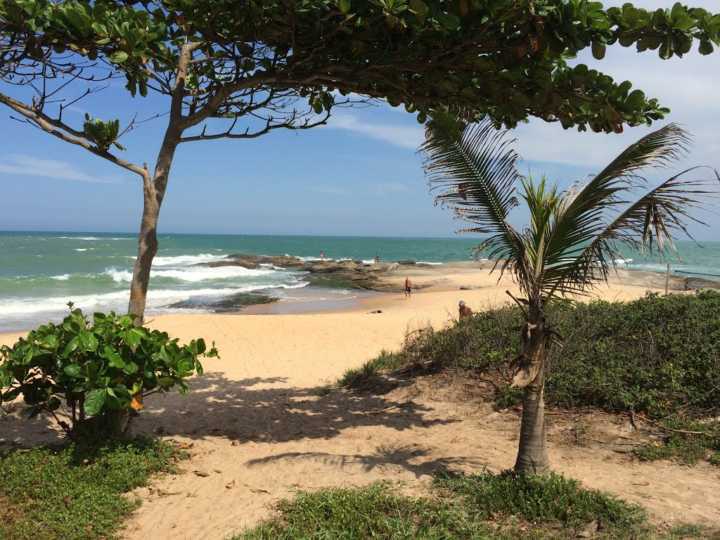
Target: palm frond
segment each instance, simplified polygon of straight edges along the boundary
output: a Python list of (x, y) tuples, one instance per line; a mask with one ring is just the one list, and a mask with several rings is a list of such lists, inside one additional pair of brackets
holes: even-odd
[[(598, 234), (575, 256), (568, 256), (547, 272), (544, 287), (549, 295), (556, 293), (568, 294), (584, 292), (595, 283), (606, 280), (619, 255), (618, 247), (622, 244), (638, 250), (667, 254), (674, 249), (673, 236), (683, 234), (692, 239), (687, 227), (689, 222), (704, 223), (691, 215), (692, 211), (706, 207), (707, 201), (718, 196), (718, 191), (709, 180), (689, 180), (684, 178), (691, 172), (706, 167), (693, 167), (672, 177), (647, 193), (616, 216), (610, 223), (606, 223)], [(720, 181), (720, 175), (712, 168), (716, 180)]]
[(473, 125), (459, 124), (453, 119), (438, 117), (429, 123), (426, 130), (426, 139), (421, 148), (426, 157), (424, 168), (432, 190), (437, 192), (436, 203), (450, 208), (457, 218), (473, 224), (462, 231), (490, 235), (477, 248), (484, 251), (492, 260), (502, 261), (502, 272), (511, 267), (522, 287), (526, 272), (524, 246), (519, 233), (507, 221), (510, 211), (517, 206), (516, 185), (522, 177), (517, 170), (516, 164), (519, 158), (512, 146), (515, 141), (508, 138), (506, 130), (499, 130), (488, 120)]
[(587, 245), (605, 230), (610, 216), (628, 204), (627, 198), (635, 190), (646, 185), (645, 179), (638, 174), (641, 169), (652, 166), (659, 167), (667, 166), (686, 152), (690, 138), (687, 132), (675, 124), (669, 124), (645, 136), (627, 148), (606, 167), (583, 187), (566, 193), (564, 202), (558, 210), (545, 253), (546, 258), (545, 279), (552, 283), (565, 282), (563, 275), (569, 264), (583, 253)]

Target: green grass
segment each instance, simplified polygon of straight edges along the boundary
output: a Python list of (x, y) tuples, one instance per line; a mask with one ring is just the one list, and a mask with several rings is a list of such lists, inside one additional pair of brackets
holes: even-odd
[(649, 530), (642, 509), (599, 492), (583, 489), (576, 482), (557, 476), (542, 478), (518, 478), (506, 473), (498, 475), (487, 474), (439, 478), (434, 484), (431, 496), (419, 498), (398, 495), (389, 485), (380, 483), (360, 488), (323, 490), (311, 493), (299, 493), (295, 499), (279, 503), (277, 516), (238, 536), (237, 540), (333, 539), (358, 540), (369, 538), (395, 539), (454, 539), (575, 538), (590, 522), (599, 523), (598, 538), (644, 538)]
[(436, 479), (436, 485), (461, 498), (469, 512), (485, 519), (514, 518), (532, 523), (556, 526), (560, 529), (580, 531), (592, 521), (597, 521), (604, 532), (612, 537), (629, 537), (642, 531), (645, 523), (645, 514), (641, 508), (599, 491), (582, 488), (578, 482), (555, 474), (544, 476), (519, 476), (509, 472), (496, 475), (486, 473), (469, 476), (450, 476)]
[(60, 449), (43, 448), (12, 451), (0, 458), (0, 538), (7, 540), (64, 540), (112, 538), (124, 519), (140, 503), (123, 495), (134, 488), (146, 484), (151, 474), (172, 470), (178, 454), (172, 446), (158, 441), (136, 440), (131, 442), (115, 442), (97, 446), (70, 445)]
[(362, 389), (371, 387), (381, 373), (394, 370), (403, 366), (405, 362), (405, 358), (401, 355), (392, 353), (386, 351), (382, 351), (379, 356), (367, 362), (362, 367), (347, 370), (339, 380), (337, 384), (340, 386), (355, 389)]

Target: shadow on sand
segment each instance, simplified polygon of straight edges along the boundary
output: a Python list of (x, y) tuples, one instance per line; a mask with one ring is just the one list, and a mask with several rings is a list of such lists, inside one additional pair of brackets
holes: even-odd
[(345, 429), (364, 426), (383, 426), (397, 430), (451, 423), (443, 419), (428, 419), (423, 416), (431, 409), (410, 401), (400, 402), (377, 395), (348, 393), (343, 391), (325, 391), (321, 388), (266, 387), (284, 383), (285, 378), (253, 378), (241, 380), (228, 380), (220, 373), (212, 372), (192, 381), (190, 393), (186, 395), (172, 394), (156, 396), (148, 400), (148, 406), (134, 422), (133, 429), (135, 433), (185, 436), (190, 438), (223, 437), (242, 442), (284, 442), (308, 438), (326, 439), (336, 436)]

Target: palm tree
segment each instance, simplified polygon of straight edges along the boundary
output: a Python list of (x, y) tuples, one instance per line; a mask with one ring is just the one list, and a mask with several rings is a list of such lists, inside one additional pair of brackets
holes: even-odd
[[(501, 274), (509, 271), (520, 289), (522, 298), (514, 298), (524, 315), (521, 350), (515, 364), (514, 386), (524, 389), (520, 439), (515, 471), (519, 473), (539, 474), (548, 471), (544, 413), (544, 387), (548, 349), (557, 336), (545, 315), (547, 304), (560, 297), (588, 293), (593, 286), (606, 280), (614, 264), (620, 244), (657, 251), (664, 254), (673, 249), (672, 236), (679, 232), (687, 234), (686, 223), (697, 220), (690, 215), (712, 191), (708, 181), (686, 179), (690, 169), (675, 175), (648, 191), (647, 181), (638, 173), (649, 166), (667, 166), (684, 154), (689, 142), (689, 135), (677, 125), (671, 124), (651, 133), (626, 149), (602, 171), (584, 185), (575, 185), (564, 193), (544, 180), (537, 182), (519, 175), (516, 165), (519, 158), (506, 131), (497, 129), (488, 121), (469, 126), (446, 116), (438, 116), (428, 124), (425, 141), (421, 149), (426, 155), (425, 169), (432, 189), (438, 191), (436, 202), (451, 208), (457, 217), (473, 225), (463, 231), (488, 235), (478, 248), (495, 260)], [(530, 221), (526, 228), (518, 231), (508, 220), (509, 213), (520, 204), (520, 198), (525, 202)], [(630, 199), (637, 190), (645, 188), (646, 192), (630, 204)]]

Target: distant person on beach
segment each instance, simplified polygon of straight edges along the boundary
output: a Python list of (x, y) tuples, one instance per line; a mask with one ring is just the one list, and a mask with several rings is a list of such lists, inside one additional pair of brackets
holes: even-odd
[(378, 255), (377, 254), (374, 258), (374, 264), (379, 264), (380, 262), (380, 256)]
[(463, 300), (460, 300), (459, 305), (459, 318), (460, 320), (471, 317), (473, 315), (473, 311), (467, 306)]
[(405, 291), (405, 296), (408, 297), (411, 295), (412, 291), (412, 285), (410, 280), (409, 277), (406, 277), (405, 282), (405, 287), (404, 285)]
[(325, 253), (326, 252), (322, 251), (320, 253), (320, 259), (323, 260), (325, 259)]

